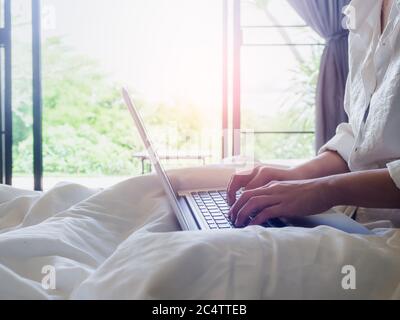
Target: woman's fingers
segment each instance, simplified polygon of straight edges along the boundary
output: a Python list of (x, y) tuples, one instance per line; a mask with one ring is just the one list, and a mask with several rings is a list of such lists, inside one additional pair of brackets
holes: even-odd
[(268, 181), (268, 171), (266, 171), (266, 168), (262, 168), (260, 169), (259, 169), (256, 175), (249, 181), (245, 187), (245, 190), (249, 190), (259, 188), (265, 185)]
[(278, 203), (276, 197), (267, 195), (262, 195), (260, 196), (255, 196), (250, 198), (241, 208), (238, 212), (236, 218), (235, 222), (235, 226), (239, 227), (243, 226), (247, 224), (250, 218), (257, 219), (260, 213), (269, 208), (277, 205)]
[(249, 225), (260, 225), (264, 224), (267, 220), (275, 218), (282, 217), (284, 214), (283, 210), (281, 206), (277, 205), (278, 206), (274, 206), (266, 208), (259, 213), (255, 218), (250, 221)]
[(237, 191), (244, 187), (256, 176), (259, 171), (259, 167), (253, 169), (250, 173), (246, 174), (237, 174), (232, 177), (227, 189), (227, 201), (230, 206), (232, 206), (236, 201), (236, 195)]
[(250, 198), (260, 195), (263, 195), (264, 191), (264, 190), (260, 188), (258, 189), (250, 190), (243, 192), (241, 196), (239, 198), (234, 204), (231, 208), (229, 214), (231, 221), (235, 222), (237, 218), (237, 215), (240, 209), (247, 203)]

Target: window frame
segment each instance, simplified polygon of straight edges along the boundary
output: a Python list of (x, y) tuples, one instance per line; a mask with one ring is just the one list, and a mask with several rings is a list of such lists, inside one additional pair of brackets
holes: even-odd
[(32, 73), (33, 85), (32, 89), (33, 125), (33, 162), (34, 184), (34, 190), (41, 191), (43, 190), (43, 155), (42, 146), (43, 148), (42, 123), (43, 114), (42, 105), (42, 72), (41, 49), (41, 0), (32, 0)]

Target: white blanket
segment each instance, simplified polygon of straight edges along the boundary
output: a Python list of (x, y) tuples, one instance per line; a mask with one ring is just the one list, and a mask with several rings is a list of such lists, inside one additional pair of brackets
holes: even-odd
[[(61, 184), (46, 193), (23, 191), (4, 186), (0, 186), (0, 299), (216, 299), (323, 299), (327, 298), (350, 299), (355, 298), (400, 299), (400, 230), (389, 230), (376, 236), (363, 236), (351, 235), (326, 227), (311, 229), (292, 228), (270, 229), (251, 227), (242, 230), (187, 232), (180, 231), (156, 176), (146, 176), (130, 179), (105, 190), (96, 190), (69, 183)], [(216, 168), (174, 171), (174, 185), (180, 188), (208, 186), (211, 177), (215, 186), (226, 183), (231, 172)], [(349, 264), (355, 268), (356, 289), (345, 290), (342, 286), (343, 278), (342, 267)], [(45, 266), (52, 266), (56, 289), (42, 285), (51, 284)]]

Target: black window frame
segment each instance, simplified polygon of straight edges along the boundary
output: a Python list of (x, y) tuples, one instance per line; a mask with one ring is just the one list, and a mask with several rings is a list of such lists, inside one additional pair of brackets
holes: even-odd
[(42, 116), (43, 112), (42, 99), (42, 72), (41, 49), (41, 0), (32, 0), (32, 78), (33, 120), (33, 162), (34, 184), (34, 189), (38, 191), (43, 190), (43, 166), (42, 135)]
[[(5, 56), (1, 58), (0, 69), (5, 68), (0, 73), (0, 143), (0, 183), (10, 185), (12, 185), (13, 168), (13, 134), (12, 89), (12, 11), (11, 4), (12, 0), (4, 0), (2, 9), (4, 16), (4, 25), (0, 30), (0, 47)], [(34, 189), (39, 191), (43, 190), (42, 178), (43, 174), (42, 137), (42, 94), (41, 85), (42, 81), (41, 72), (41, 0), (32, 0), (32, 75), (33, 79), (32, 84), (33, 92), (32, 101), (33, 123), (33, 136), (34, 144), (33, 149)]]

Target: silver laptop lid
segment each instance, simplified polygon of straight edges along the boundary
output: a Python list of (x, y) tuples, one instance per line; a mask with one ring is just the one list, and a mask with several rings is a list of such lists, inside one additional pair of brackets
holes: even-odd
[(180, 207), (178, 200), (167, 175), (162, 165), (159, 160), (159, 158), (150, 139), (140, 115), (127, 89), (123, 88), (122, 93), (124, 100), (129, 110), (137, 128), (139, 132), (140, 136), (149, 155), (150, 160), (155, 169), (157, 174), (160, 179), (165, 192), (166, 193), (171, 206), (183, 230), (189, 230), (189, 224), (186, 219), (184, 214)]

